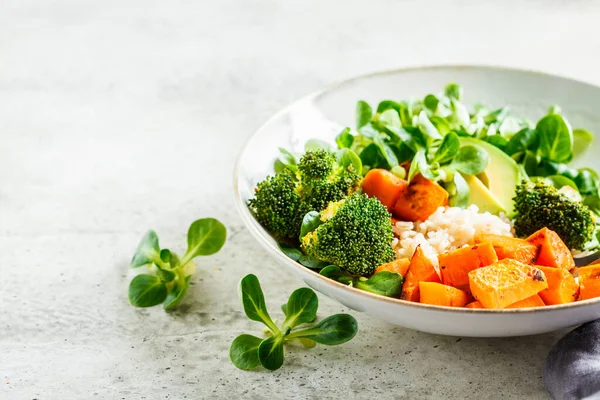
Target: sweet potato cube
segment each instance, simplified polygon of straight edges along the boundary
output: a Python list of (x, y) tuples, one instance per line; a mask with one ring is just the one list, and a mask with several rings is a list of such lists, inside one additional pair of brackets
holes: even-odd
[(462, 289), (467, 289), (469, 284), (469, 279), (468, 275), (470, 271), (492, 264), (498, 260), (496, 253), (491, 243), (488, 242), (462, 248), (443, 254), (439, 255), (439, 261), (442, 283)]
[(528, 264), (534, 264), (538, 251), (538, 247), (524, 239), (521, 239), (507, 236), (492, 234), (481, 234), (475, 237), (475, 242), (478, 243), (490, 242), (493, 246), (499, 260), (507, 258), (513, 259)]
[(478, 301), (468, 303), (465, 307), (468, 308), (475, 308), (480, 309), (484, 308), (482, 304)]
[(404, 277), (406, 276), (410, 263), (410, 258), (401, 258), (385, 264), (381, 265), (375, 269), (375, 274), (382, 271), (388, 271), (398, 273)]
[(410, 183), (398, 198), (391, 212), (399, 219), (406, 221), (424, 221), (431, 215), (441, 206), (446, 206), (448, 203), (448, 192), (438, 184), (428, 180), (419, 174)]
[(579, 300), (584, 300), (600, 296), (600, 264), (594, 264), (587, 266), (578, 268), (578, 270), (580, 289)]
[(540, 292), (539, 295), (546, 305), (552, 305), (569, 303), (577, 300), (579, 293), (579, 286), (572, 275), (565, 269), (561, 268), (542, 266), (535, 266), (543, 272), (547, 279), (548, 283), (548, 288)]
[(542, 228), (527, 238), (527, 241), (539, 247), (539, 252), (535, 264), (538, 265), (563, 268), (567, 270), (570, 270), (575, 267), (575, 263), (570, 251), (561, 239), (556, 232), (546, 228)]
[(420, 292), (420, 302), (426, 304), (455, 307), (464, 307), (468, 301), (467, 294), (463, 291), (459, 289), (439, 283), (431, 282), (424, 282), (419, 282)]
[(370, 170), (365, 176), (361, 184), (363, 193), (367, 194), (370, 197), (375, 197), (391, 212), (399, 197), (406, 189), (409, 183), (386, 170), (376, 168)]
[(512, 304), (506, 307), (507, 308), (525, 308), (538, 307), (545, 306), (545, 304), (540, 295), (537, 294), (532, 296)]
[(548, 284), (543, 272), (538, 268), (510, 259), (504, 259), (496, 262), (489, 266), (472, 270), (468, 275), (470, 288), (473, 295), (485, 308), (496, 309), (502, 309), (512, 304), (532, 296), (547, 288)]
[(419, 282), (434, 282), (439, 283), (440, 279), (430, 259), (426, 257), (420, 246), (418, 246), (411, 259), (408, 271), (405, 277), (401, 295), (401, 299), (415, 302), (419, 302), (420, 298), (420, 293)]

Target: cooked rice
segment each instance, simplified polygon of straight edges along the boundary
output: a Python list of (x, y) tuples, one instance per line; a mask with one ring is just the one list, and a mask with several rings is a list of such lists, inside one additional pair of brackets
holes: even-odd
[(441, 207), (425, 221), (416, 223), (401, 221), (394, 226), (394, 233), (396, 237), (392, 243), (398, 258), (410, 258), (419, 244), (426, 255), (437, 266), (437, 255), (463, 247), (474, 243), (474, 237), (479, 234), (496, 234), (514, 237), (514, 232), (510, 220), (503, 215), (496, 216), (488, 212), (480, 213), (477, 205), (471, 205), (466, 208), (452, 207)]

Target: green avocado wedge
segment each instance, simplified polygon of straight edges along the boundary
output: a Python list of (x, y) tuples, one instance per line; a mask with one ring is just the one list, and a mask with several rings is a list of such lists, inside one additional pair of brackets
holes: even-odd
[(477, 205), (482, 212), (487, 211), (494, 214), (501, 212), (505, 212), (507, 216), (511, 216), (513, 212), (513, 200), (516, 191), (516, 187), (520, 181), (521, 177), (520, 171), (516, 162), (501, 150), (493, 145), (484, 141), (467, 137), (460, 137), (461, 147), (469, 145), (473, 146), (477, 146), (483, 149), (488, 153), (490, 160), (489, 164), (482, 174), (477, 177), (465, 175), (465, 179), (469, 185), (470, 193), (470, 198), (469, 203)]

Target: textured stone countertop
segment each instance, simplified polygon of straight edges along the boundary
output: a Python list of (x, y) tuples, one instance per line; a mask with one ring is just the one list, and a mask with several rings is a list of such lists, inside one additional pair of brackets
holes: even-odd
[[(244, 318), (235, 288), (239, 279), (249, 272), (258, 274), (273, 312), (301, 282), (275, 264), (241, 224), (232, 200), (233, 161), (247, 138), (268, 117), (293, 100), (330, 82), (381, 69), (440, 63), (476, 63), (537, 69), (598, 83), (600, 3), (592, 1), (279, 1), (5, 0), (0, 3), (0, 239), (2, 287), (0, 291), (0, 399), (319, 398), (546, 398), (541, 381), (541, 366), (550, 348), (564, 332), (512, 339), (475, 339), (438, 336), (395, 327), (354, 312), (361, 330), (355, 340), (338, 347), (288, 348), (284, 367), (276, 372), (236, 370), (228, 359), (228, 345), (240, 332), (259, 333), (261, 326)], [(229, 241), (218, 255), (198, 259), (199, 272), (182, 307), (177, 312), (132, 308), (127, 301), (128, 262), (144, 230), (155, 228), (163, 245), (183, 250), (187, 227), (194, 219), (206, 216), (219, 217), (229, 228)], [(320, 315), (349, 311), (320, 295)]]

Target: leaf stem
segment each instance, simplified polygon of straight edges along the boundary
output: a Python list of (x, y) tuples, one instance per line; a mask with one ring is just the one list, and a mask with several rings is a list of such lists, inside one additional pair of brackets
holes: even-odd
[(296, 331), (289, 334), (285, 337), (286, 340), (290, 340), (299, 339), (308, 335), (317, 334), (321, 332), (321, 330), (320, 329), (308, 328), (310, 329), (305, 329)]
[(189, 256), (190, 253), (186, 252), (182, 258), (180, 262), (180, 266), (184, 266), (190, 262), (190, 261), (194, 258)]
[(152, 260), (155, 264), (161, 268), (161, 269), (170, 270), (170, 269), (165, 262), (161, 259), (159, 255), (158, 254), (152, 258)]
[(281, 335), (281, 331), (275, 324), (268, 315), (265, 315), (261, 310), (257, 312), (265, 324), (272, 332), (274, 336), (279, 335)]

